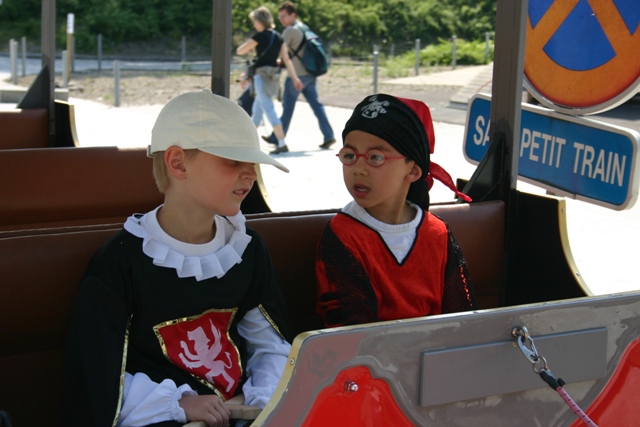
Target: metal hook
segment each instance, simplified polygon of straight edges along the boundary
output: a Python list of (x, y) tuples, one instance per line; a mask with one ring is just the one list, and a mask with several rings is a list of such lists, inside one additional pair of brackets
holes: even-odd
[[(532, 365), (533, 371), (539, 374), (541, 371), (548, 370), (547, 362), (545, 358), (539, 355), (534, 343), (526, 327), (522, 326), (517, 326), (511, 329), (511, 333), (516, 339), (519, 347), (522, 353)], [(540, 369), (536, 369), (536, 365), (542, 361), (544, 366)], [(526, 342), (530, 345), (531, 349), (526, 347)]]
[[(512, 329), (511, 333), (517, 340), (518, 345), (520, 349), (524, 355), (530, 362), (536, 364), (539, 360), (539, 356), (536, 349), (532, 339), (531, 339), (529, 334), (527, 328), (523, 326), (517, 326)], [(526, 341), (529, 341), (531, 348), (531, 350), (525, 346)]]

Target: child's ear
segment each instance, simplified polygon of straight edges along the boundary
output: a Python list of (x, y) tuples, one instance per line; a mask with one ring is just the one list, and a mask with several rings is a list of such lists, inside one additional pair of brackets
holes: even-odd
[(164, 158), (165, 163), (168, 173), (178, 179), (183, 179), (186, 175), (186, 167), (185, 163), (186, 155), (185, 151), (181, 148), (176, 146), (171, 146), (165, 151)]
[(408, 182), (412, 183), (418, 180), (419, 180), (422, 175), (422, 170), (414, 161), (413, 164), (411, 168), (407, 174), (405, 178)]

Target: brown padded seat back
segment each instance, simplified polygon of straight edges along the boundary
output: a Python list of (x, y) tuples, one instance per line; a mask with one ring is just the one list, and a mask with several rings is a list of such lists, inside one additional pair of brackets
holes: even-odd
[(162, 203), (163, 197), (156, 187), (152, 174), (152, 160), (146, 156), (146, 150), (142, 148), (130, 149), (120, 149), (116, 147), (71, 147), (61, 148), (10, 150), (0, 150), (0, 164), (3, 164), (0, 192), (0, 231), (9, 230), (58, 226), (122, 222), (132, 213), (149, 211)]
[(314, 311), (316, 299), (315, 284), (315, 254), (317, 243), (325, 226), (335, 214), (331, 213), (297, 216), (248, 219), (246, 225), (256, 231), (264, 240), (268, 248), (279, 278), (282, 284), (291, 323), (291, 328), (294, 336), (303, 331), (318, 329), (322, 327), (322, 320)]
[(430, 211), (445, 220), (449, 225), (460, 246), (468, 264), (470, 278), (474, 287), (479, 309), (494, 308), (500, 306), (500, 284), (502, 272), (502, 260), (504, 256), (504, 230), (505, 226), (504, 205), (503, 201), (491, 201), (479, 203), (450, 205), (433, 205)]
[[(0, 379), (0, 405), (11, 414), (15, 426), (39, 425), (45, 418), (47, 426), (63, 426), (60, 411), (66, 337), (74, 297), (89, 260), (105, 241), (121, 229), (121, 224), (101, 225), (14, 231), (0, 236)], [(336, 213), (324, 211), (320, 213), (300, 213), (296, 215), (247, 217), (247, 226), (257, 231), (266, 242), (287, 301), (292, 330), (295, 334), (322, 327), (321, 320), (315, 313), (315, 254), (317, 242), (326, 224)], [(433, 206), (431, 210), (449, 223), (466, 256), (480, 308), (497, 307), (503, 252), (504, 203), (500, 202), (484, 202), (470, 205)], [(47, 396), (34, 406), (33, 396)]]
[[(269, 214), (263, 217), (248, 217), (247, 225), (259, 233), (266, 243), (283, 287), (294, 334), (321, 328), (322, 324), (320, 317), (315, 314), (315, 254), (316, 246), (325, 225), (336, 213), (321, 213), (317, 214), (282, 217), (274, 217)], [(430, 210), (449, 224), (461, 247), (467, 261), (479, 308), (490, 308), (499, 306), (500, 282), (504, 242), (504, 204), (500, 200), (473, 204), (433, 205)]]
[(49, 125), (48, 123), (49, 117), (47, 109), (16, 109), (12, 110), (0, 111), (0, 150), (13, 149), (36, 148), (45, 148), (49, 146)]
[[(0, 405), (11, 414), (14, 426), (40, 425), (45, 418), (47, 425), (62, 426), (61, 414), (64, 356), (72, 304), (79, 284), (90, 258), (117, 229), (28, 236), (0, 239), (0, 347), (0, 376), (2, 383), (0, 390)], [(35, 397), (38, 404), (33, 404)]]

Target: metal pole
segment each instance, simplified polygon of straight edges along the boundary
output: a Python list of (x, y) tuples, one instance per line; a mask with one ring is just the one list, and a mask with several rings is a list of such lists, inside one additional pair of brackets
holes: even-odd
[(115, 107), (119, 107), (120, 105), (120, 67), (118, 59), (113, 61), (114, 79), (114, 103)]
[(181, 43), (181, 60), (183, 63), (186, 62), (186, 37), (184, 36), (182, 36)]
[[(510, 254), (509, 249), (518, 244), (515, 230), (517, 229), (517, 196), (516, 192), (518, 171), (521, 113), (526, 25), (528, 0), (497, 0), (497, 6), (495, 36), (495, 48), (493, 72), (490, 129), (490, 140), (492, 144), (497, 137), (504, 138), (505, 143), (502, 160), (503, 165), (499, 187), (500, 199), (505, 201), (506, 215), (505, 254)], [(509, 283), (510, 277), (516, 277), (516, 263), (514, 257), (507, 256), (504, 263), (503, 284)], [(503, 286), (502, 301), (508, 304), (512, 297), (513, 291)]]
[(10, 64), (11, 76), (11, 80), (14, 85), (17, 85), (17, 43), (14, 39), (10, 39)]
[(374, 45), (373, 48), (373, 93), (378, 93), (378, 68), (379, 50), (378, 45)]
[(102, 64), (102, 34), (98, 34), (97, 37), (97, 52), (98, 58), (97, 56), (98, 64), (98, 72), (101, 72)]
[(452, 37), (452, 69), (454, 69), (456, 68), (457, 58), (457, 37), (458, 36), (454, 35)]
[(420, 61), (420, 40), (419, 38), (415, 40), (415, 75), (417, 76), (419, 75)]
[(211, 88), (213, 93), (229, 98), (230, 94), (230, 79), (231, 47), (232, 43), (231, 34), (231, 11), (232, 9), (231, 0), (213, 0), (212, 25), (212, 84)]
[(76, 40), (75, 38), (76, 37), (72, 38), (72, 42), (71, 59), (71, 68), (70, 70), (73, 74), (75, 71), (75, 67), (76, 47)]
[(44, 90), (48, 93), (42, 93), (48, 105), (49, 119), (49, 143), (51, 147), (55, 144), (56, 126), (55, 101), (55, 42), (56, 20), (55, 16), (56, 6), (56, 0), (49, 0), (47, 1), (42, 1), (41, 10), (41, 62), (42, 68), (46, 68), (47, 72), (47, 81), (48, 83)]
[(26, 37), (22, 36), (24, 37), (21, 37), (21, 42), (22, 70), (22, 78), (26, 76), (27, 69), (26, 71), (27, 64), (26, 59)]
[(74, 22), (74, 14), (70, 12), (67, 16), (67, 55), (66, 62), (62, 62), (67, 64), (67, 69), (68, 75), (70, 78), (70, 73), (72, 69), (72, 62), (71, 64), (73, 53), (73, 44)]
[(490, 54), (490, 34), (489, 32), (485, 32), (485, 62), (489, 62), (488, 61)]
[(69, 70), (68, 53), (65, 49), (62, 52), (62, 63), (63, 71), (62, 69), (63, 88), (68, 88), (69, 76)]
[[(525, 41), (527, 8), (528, 1), (498, 0), (498, 8), (499, 12), (496, 16), (496, 23), (495, 58), (493, 70), (490, 134), (490, 141), (494, 141), (494, 136), (498, 131), (505, 135), (509, 153), (518, 153), (518, 149), (520, 133)], [(502, 191), (503, 200), (507, 199), (511, 190), (515, 190), (517, 180), (519, 155), (512, 155), (504, 167), (504, 181)]]

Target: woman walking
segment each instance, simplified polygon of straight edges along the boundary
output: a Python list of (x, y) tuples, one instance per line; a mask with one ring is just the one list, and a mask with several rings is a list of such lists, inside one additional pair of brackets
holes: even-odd
[(302, 83), (296, 73), (286, 47), (280, 34), (274, 30), (273, 16), (266, 6), (261, 6), (251, 12), (249, 16), (257, 33), (238, 47), (236, 51), (237, 55), (243, 55), (255, 50), (256, 58), (251, 66), (254, 70), (253, 82), (255, 95), (252, 112), (252, 119), (256, 127), (261, 123), (263, 114), (266, 116), (273, 129), (275, 135), (278, 140), (278, 147), (270, 153), (277, 154), (284, 153), (289, 151), (285, 141), (285, 136), (282, 125), (274, 106), (273, 100), (279, 92), (280, 78), (280, 68), (278, 60), (283, 62), (297, 90), (302, 90)]

